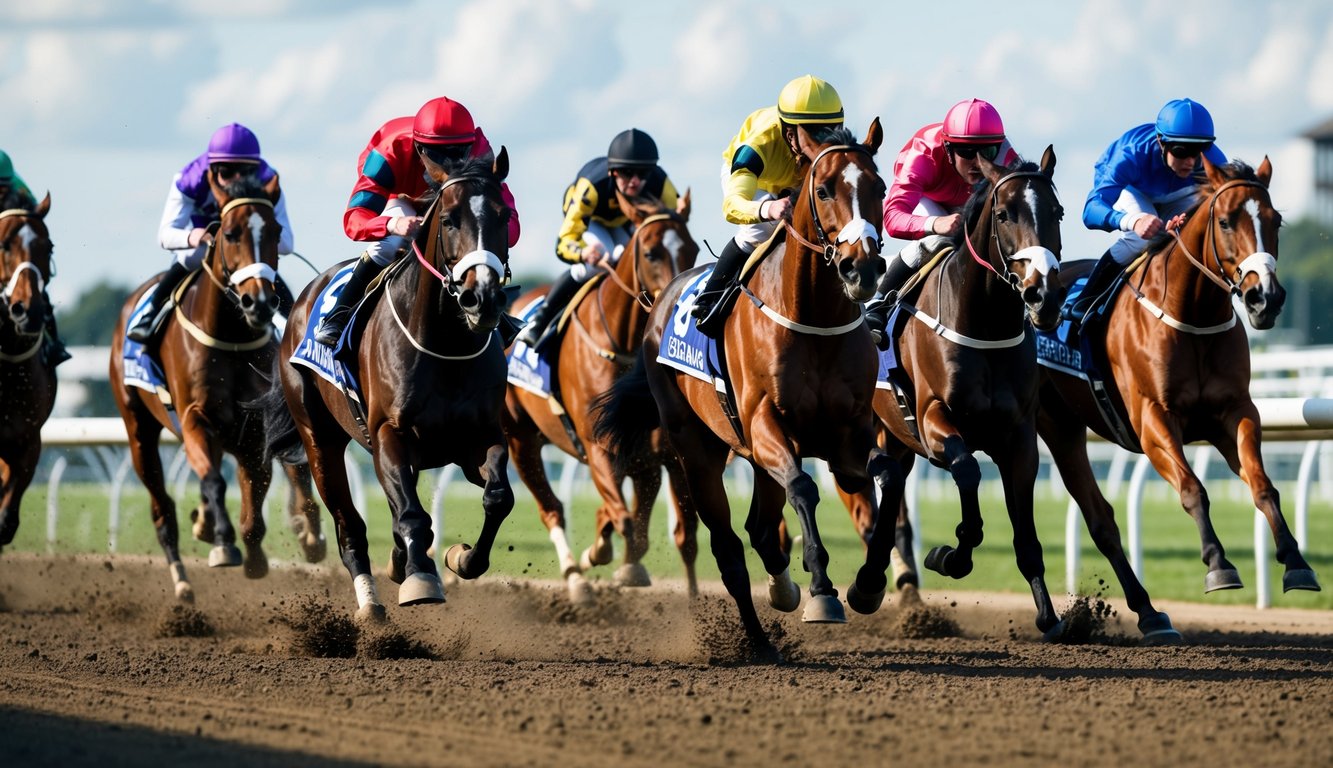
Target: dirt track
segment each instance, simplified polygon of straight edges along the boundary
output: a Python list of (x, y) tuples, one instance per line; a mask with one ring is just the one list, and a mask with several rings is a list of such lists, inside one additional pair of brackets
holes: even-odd
[[(353, 659), (301, 656), (295, 648), (353, 649), (350, 637), (327, 624), (352, 612), (352, 586), (341, 571), (278, 566), (261, 582), (191, 563), (201, 616), (172, 614), (168, 577), (157, 559), (96, 557), (54, 559), (7, 552), (0, 562), (0, 764), (239, 764), (696, 765), (925, 765), (942, 758), (963, 763), (1094, 765), (1327, 765), (1333, 742), (1333, 613), (1163, 604), (1192, 644), (1180, 648), (1142, 648), (1124, 645), (1133, 630), (1110, 622), (1101, 641), (1072, 647), (1038, 643), (1027, 598), (939, 592), (925, 595), (932, 613), (899, 609), (894, 598), (874, 617), (853, 616), (846, 626), (812, 625), (761, 608), (764, 620), (778, 622), (786, 664), (777, 667), (741, 664), (734, 609), (715, 591), (694, 607), (672, 586), (633, 592), (599, 589), (595, 608), (571, 610), (558, 587), (485, 581), (451, 587), (446, 606), (390, 610), (390, 626), (361, 635)], [(905, 638), (954, 620), (963, 637)], [(170, 636), (205, 629), (200, 617), (215, 629), (212, 637)]]

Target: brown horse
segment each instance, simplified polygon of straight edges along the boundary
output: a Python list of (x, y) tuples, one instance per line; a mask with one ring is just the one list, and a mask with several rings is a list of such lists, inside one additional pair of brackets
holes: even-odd
[(958, 547), (937, 546), (925, 558), (925, 567), (958, 580), (972, 571), (972, 552), (982, 541), (982, 519), (978, 496), (981, 472), (974, 451), (984, 450), (998, 467), (1013, 528), (1017, 565), (1032, 592), (1037, 609), (1037, 627), (1046, 634), (1059, 632), (1060, 624), (1045, 583), (1043, 557), (1034, 522), (1034, 488), (1039, 462), (1035, 421), (1039, 378), (1035, 335), (1029, 327), (1054, 328), (1066, 291), (1058, 281), (1062, 209), (1051, 178), (1057, 159), (1048, 146), (1039, 167), (1028, 162), (1010, 170), (984, 160), (981, 164), (984, 178), (963, 210), (965, 225), (952, 250), (900, 306), (908, 318), (897, 340), (897, 355), (906, 380), (897, 391), (878, 389), (874, 408), (898, 446), (887, 449), (900, 463), (901, 471), (885, 475), (878, 483), (886, 492), (885, 504), (897, 508), (916, 453), (950, 472), (959, 490), (963, 518), (957, 529)]
[[(611, 531), (618, 531), (626, 541), (624, 563), (616, 572), (616, 582), (625, 586), (647, 586), (651, 579), (640, 562), (647, 550), (650, 515), (661, 484), (661, 468), (665, 462), (676, 502), (675, 540), (684, 561), (690, 595), (698, 592), (695, 571), (697, 517), (688, 503), (688, 488), (674, 460), (640, 464), (630, 477), (634, 491), (634, 507), (628, 506), (621, 490), (625, 476), (616, 472), (603, 444), (592, 437), (591, 402), (628, 369), (641, 342), (651, 304), (675, 275), (692, 266), (700, 250), (688, 231), (689, 195), (687, 190), (678, 211), (667, 210), (657, 198), (629, 199), (617, 191), (619, 206), (636, 229), (615, 268), (574, 309), (555, 355), (560, 405), (515, 385), (508, 387), (504, 422), (512, 459), (520, 478), (533, 494), (555, 550), (573, 602), (586, 602), (591, 596), (581, 572), (612, 560)], [(568, 544), (563, 505), (551, 488), (541, 456), (542, 446), (550, 442), (571, 456), (586, 461), (603, 502), (596, 514), (594, 542), (576, 562)], [(556, 408), (567, 414), (576, 438), (568, 433)], [(520, 308), (538, 297), (539, 290), (518, 299)]]
[(4, 313), (0, 318), (0, 397), (5, 415), (0, 420), (0, 548), (11, 544), (18, 529), (22, 497), (32, 480), (41, 455), (41, 429), (52, 411), (57, 387), (56, 374), (40, 355), (48, 313), (52, 312), (44, 288), (51, 278), (53, 247), (44, 219), (50, 208), (49, 194), (34, 208), (6, 208), (0, 211), (0, 282), (3, 286)]
[[(872, 407), (876, 358), (859, 302), (870, 298), (884, 269), (879, 237), (885, 186), (872, 159), (883, 137), (877, 118), (861, 144), (845, 129), (838, 129), (807, 166), (784, 238), (775, 236), (770, 252), (748, 273), (746, 294), (726, 321), (722, 339), (725, 374), (732, 397), (724, 408), (714, 385), (656, 362), (665, 326), (676, 321), (680, 294), (699, 277), (694, 269), (675, 279), (652, 309), (639, 362), (600, 400), (595, 434), (608, 438), (618, 461), (625, 461), (659, 423), (688, 480), (692, 499), (712, 535), (711, 546), (725, 585), (737, 605), (746, 632), (760, 658), (779, 658), (760, 622), (753, 603), (741, 540), (734, 533), (722, 473), (729, 451), (750, 461), (756, 469), (754, 491), (745, 528), (769, 575), (769, 604), (786, 612), (801, 604), (779, 533), (785, 497), (797, 513), (803, 534), (804, 567), (812, 574), (804, 620), (822, 622), (846, 621), (827, 571), (828, 556), (815, 521), (819, 486), (800, 466), (803, 456), (827, 459), (838, 484), (851, 490), (864, 486), (883, 460), (875, 447), (875, 425)], [(877, 526), (868, 550), (888, 562), (892, 526)], [(736, 419), (726, 415), (734, 403)], [(876, 469), (867, 470), (874, 454)]]
[[(158, 541), (166, 555), (178, 598), (191, 602), (193, 593), (180, 558), (175, 504), (167, 491), (159, 449), (161, 431), (165, 427), (180, 437), (189, 462), (201, 482), (201, 503), (191, 514), (195, 538), (212, 544), (209, 567), (241, 566), (243, 560), (225, 504), (226, 481), (222, 474), (224, 450), (236, 459), (241, 496), (240, 533), (245, 546), (245, 574), (253, 579), (266, 575), (269, 563), (261, 545), (267, 528), (260, 510), (272, 478), (271, 462), (264, 458), (265, 437), (261, 415), (247, 405), (275, 386), (268, 375), (277, 346), (271, 325), (278, 299), (275, 287), (279, 227), (273, 207), (280, 194), (277, 177), (264, 186), (248, 179), (225, 189), (210, 177), (210, 186), (221, 211), (214, 240), (199, 272), (178, 291), (175, 312), (162, 331), (157, 348), (171, 409), (157, 393), (124, 384), (124, 331), (141, 295), (154, 284), (151, 280), (135, 290), (121, 311), (111, 351), (109, 381), (126, 427), (134, 466), (149, 493)], [(288, 476), (300, 496), (301, 522), (295, 523), (305, 555), (312, 562), (323, 558), (326, 546), (319, 532), (319, 510), (311, 498), (309, 476), (303, 467), (288, 467)]]
[[(446, 552), (445, 565), (464, 578), (475, 578), (487, 570), (495, 536), (515, 501), (507, 474), (508, 455), (500, 421), (507, 379), (504, 352), (497, 328), (507, 304), (502, 278), (509, 277), (507, 221), (512, 213), (502, 200), (500, 185), (508, 171), (507, 152), (502, 148), (493, 161), (472, 160), (447, 169), (427, 161), (426, 168), (437, 188), (416, 240), (416, 258), (406, 256), (384, 273), (382, 293), (364, 320), (364, 330), (348, 363), (359, 383), (363, 414), (354, 411), (343, 391), (302, 367), (278, 364), (285, 401), (265, 401), (270, 450), (294, 447), (296, 434), (306, 450), (318, 489), (334, 520), (342, 560), (353, 579), (360, 617), (384, 617), (371, 569), (365, 523), (352, 502), (343, 455), (352, 437), (370, 452), (394, 520), (390, 578), (399, 584), (399, 605), (444, 602), (443, 584), (428, 550), (432, 543), (431, 521), (416, 492), (421, 470), (457, 463), (469, 481), (483, 488), (484, 525), (475, 549), (457, 543)], [(302, 339), (315, 300), (340, 267), (331, 268), (305, 289), (294, 308), (281, 345), (281, 360), (289, 360)]]
[(1164, 614), (1156, 612), (1123, 551), (1113, 509), (1098, 489), (1086, 451), (1087, 428), (1134, 451), (1145, 453), (1161, 476), (1177, 490), (1184, 508), (1198, 526), (1206, 571), (1205, 591), (1242, 588), (1242, 582), (1211, 525), (1208, 494), (1186, 460), (1183, 445), (1200, 440), (1210, 442), (1251, 490), (1255, 507), (1266, 516), (1275, 539), (1277, 560), (1285, 566), (1283, 589), (1320, 590), (1315, 574), (1306, 562), (1280, 511), (1279, 495), (1262, 465), (1260, 416), (1250, 395), (1250, 353), (1243, 324), (1237, 323), (1231, 297), (1239, 296), (1254, 329), (1272, 328), (1286, 297), (1275, 273), (1281, 215), (1273, 208), (1267, 187), (1273, 170), (1266, 157), (1256, 171), (1239, 161), (1220, 168), (1203, 159), (1207, 182), (1200, 189), (1200, 202), (1177, 235), (1154, 248), (1127, 276), (1127, 287), (1114, 298), (1106, 323), (1104, 349), (1111, 406), (1131, 432), (1129, 436), (1107, 424), (1086, 380), (1045, 364), (1038, 430), (1050, 448), (1064, 484), (1081, 509), (1093, 541), (1113, 567), (1146, 640), (1167, 641), (1180, 639)]

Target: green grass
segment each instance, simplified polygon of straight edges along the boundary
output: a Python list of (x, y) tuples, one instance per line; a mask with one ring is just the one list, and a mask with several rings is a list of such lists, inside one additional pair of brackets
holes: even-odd
[[(1254, 604), (1255, 575), (1253, 561), (1253, 510), (1247, 502), (1232, 500), (1220, 481), (1213, 490), (1213, 521), (1230, 559), (1236, 564), (1248, 588), (1203, 595), (1203, 573), (1196, 527), (1164, 485), (1149, 490), (1143, 522), (1145, 584), (1153, 598), (1229, 604)], [(1027, 588), (1014, 563), (1011, 528), (998, 494), (982, 496), (986, 540), (976, 552), (974, 573), (956, 583), (932, 573), (923, 574), (923, 587), (1026, 593)], [(519, 486), (515, 509), (501, 530), (491, 572), (540, 578), (556, 578), (556, 558), (530, 496)], [(54, 551), (61, 553), (98, 553), (107, 551), (109, 502), (105, 486), (66, 483), (61, 489), (59, 526)], [(824, 493), (820, 528), (830, 552), (830, 575), (841, 590), (846, 587), (862, 561), (862, 547), (845, 512), (831, 493)], [(1044, 547), (1048, 583), (1055, 594), (1063, 593), (1065, 582), (1064, 531), (1065, 497), (1049, 495), (1047, 483), (1038, 484), (1037, 524)], [(149, 516), (147, 495), (137, 486), (129, 485), (121, 500), (122, 521), (117, 552), (160, 555)], [(444, 502), (445, 543), (475, 540), (481, 521), (479, 490), (454, 484)], [(1308, 560), (1327, 585), (1333, 581), (1333, 506), (1320, 500), (1310, 508)], [(666, 505), (660, 499), (651, 524), (651, 549), (644, 563), (653, 575), (673, 580), (683, 574), (680, 560), (666, 526)], [(46, 488), (36, 485), (24, 498), (24, 519), (12, 548), (23, 551), (46, 552)], [(953, 544), (958, 515), (956, 501), (923, 502), (921, 513), (923, 553), (936, 544)], [(1084, 531), (1079, 584), (1082, 593), (1099, 593), (1104, 578), (1108, 597), (1122, 595), (1108, 565)], [(1268, 545), (1273, 606), (1333, 609), (1333, 587), (1319, 593), (1281, 593), (1281, 568), (1272, 555), (1271, 537)], [(383, 497), (373, 485), (366, 490), (370, 495), (370, 535), (374, 562), (385, 563), (390, 545), (390, 518)], [(590, 543), (596, 497), (579, 497), (569, 515), (569, 535), (576, 554)], [(297, 561), (301, 557), (278, 509), (272, 510), (266, 547), (271, 557)], [(178, 502), (184, 556), (205, 557), (208, 546), (189, 537), (188, 509), (197, 502), (197, 484), (191, 484), (188, 496)], [(712, 581), (719, 577), (708, 546), (708, 531), (700, 526), (699, 578)], [(746, 505), (744, 499), (732, 499), (738, 533)], [(1122, 534), (1127, 534), (1124, 497), (1116, 500)], [(752, 552), (748, 559), (753, 580), (758, 582), (763, 571)], [(234, 494), (228, 503), (234, 522), (238, 517), (239, 503)], [(333, 540), (331, 519), (324, 513), (325, 529)], [(1283, 510), (1294, 527), (1294, 505)], [(799, 529), (789, 508), (788, 523), (793, 532)], [(330, 564), (336, 564), (336, 549), (331, 543)], [(798, 560), (792, 566), (803, 584)], [(599, 576), (609, 579), (611, 568), (604, 568)]]

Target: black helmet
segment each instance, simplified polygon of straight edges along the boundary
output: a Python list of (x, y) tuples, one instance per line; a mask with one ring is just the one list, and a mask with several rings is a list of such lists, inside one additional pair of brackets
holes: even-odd
[(648, 134), (640, 130), (632, 128), (618, 134), (612, 141), (607, 151), (608, 167), (612, 170), (624, 167), (652, 167), (657, 165), (659, 157), (655, 142)]

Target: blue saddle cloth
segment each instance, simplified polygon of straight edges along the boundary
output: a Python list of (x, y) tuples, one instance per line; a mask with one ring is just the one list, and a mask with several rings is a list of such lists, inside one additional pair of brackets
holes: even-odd
[[(1091, 348), (1085, 333), (1078, 334), (1074, 345), (1069, 344), (1071, 321), (1063, 320), (1052, 331), (1036, 331), (1036, 349), (1039, 364), (1057, 370), (1085, 379), (1097, 374)], [(1068, 307), (1078, 298), (1087, 282), (1086, 277), (1080, 277), (1070, 285), (1064, 306)], [(1096, 312), (1099, 308), (1093, 307), (1088, 312)]]
[(352, 262), (340, 269), (326, 286), (311, 307), (311, 314), (307, 322), (302, 339), (290, 358), (290, 363), (303, 366), (336, 386), (357, 402), (362, 402), (359, 385), (351, 368), (339, 359), (344, 351), (349, 349), (351, 329), (355, 327), (355, 315), (348, 323), (335, 349), (316, 342), (313, 335), (323, 319), (334, 307), (339, 294), (351, 275), (356, 262)]
[[(170, 397), (167, 393), (165, 377), (158, 361), (145, 349), (145, 345), (126, 337), (122, 348), (123, 368), (123, 381), (125, 385), (136, 387), (155, 394), (163, 398), (163, 402), (170, 405)], [(126, 327), (133, 327), (149, 309), (148, 305), (157, 284), (153, 284), (141, 295), (134, 308)]]
[[(549, 352), (540, 353), (521, 341), (516, 341), (512, 346), (507, 358), (507, 379), (509, 383), (543, 397), (548, 397), (552, 392), (552, 370)], [(544, 296), (538, 298), (526, 306), (518, 318), (529, 323), (536, 310), (546, 301)]]
[(656, 362), (679, 370), (691, 376), (711, 383), (720, 369), (716, 342), (698, 331), (696, 319), (690, 313), (714, 268), (710, 266), (700, 272), (684, 289), (673, 309), (671, 320), (664, 328)]
[(876, 387), (882, 389), (893, 390), (896, 384), (891, 378), (892, 373), (900, 367), (898, 356), (898, 340), (895, 330), (901, 321), (902, 310), (901, 305), (895, 305), (885, 324), (885, 332), (891, 335), (891, 339), (887, 349), (878, 350), (879, 366), (876, 379)]

